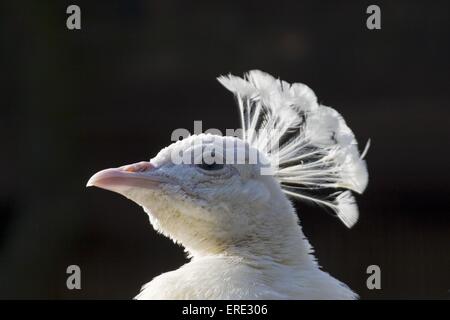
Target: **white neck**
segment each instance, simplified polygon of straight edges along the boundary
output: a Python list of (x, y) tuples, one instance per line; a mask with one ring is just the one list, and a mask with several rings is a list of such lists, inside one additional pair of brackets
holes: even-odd
[(312, 248), (305, 236), (299, 223), (297, 216), (290, 203), (287, 201), (287, 205), (282, 207), (283, 213), (275, 212), (272, 207), (271, 213), (267, 215), (271, 222), (270, 224), (261, 223), (257, 233), (249, 235), (224, 246), (214, 246), (214, 250), (204, 250), (200, 251), (187, 249), (194, 261), (204, 257), (219, 256), (238, 257), (250, 261), (264, 259), (271, 262), (294, 267), (301, 269), (308, 269), (317, 268), (317, 264), (315, 258), (312, 253)]

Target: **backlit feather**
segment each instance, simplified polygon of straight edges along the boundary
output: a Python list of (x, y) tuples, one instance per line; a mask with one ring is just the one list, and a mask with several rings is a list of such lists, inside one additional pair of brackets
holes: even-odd
[(219, 82), (236, 95), (239, 108), (243, 132), (242, 139), (268, 156), (275, 176), (281, 184), (285, 193), (293, 197), (312, 201), (318, 204), (331, 208), (347, 227), (352, 227), (358, 219), (358, 209), (351, 191), (362, 193), (367, 186), (368, 178), (366, 164), (359, 152), (357, 142), (353, 133), (339, 113), (332, 108), (318, 104), (316, 96), (308, 86), (300, 83), (289, 84), (257, 69), (249, 72), (242, 78), (231, 75), (218, 77)]

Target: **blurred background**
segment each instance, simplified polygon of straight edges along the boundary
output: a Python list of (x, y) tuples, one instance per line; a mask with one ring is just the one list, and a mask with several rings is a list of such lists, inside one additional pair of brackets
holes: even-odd
[[(3, 0), (0, 5), (0, 76), (1, 82), (0, 119), (0, 298), (53, 299), (128, 299), (136, 295), (142, 285), (161, 273), (177, 268), (186, 262), (183, 250), (155, 232), (141, 208), (119, 195), (98, 189), (85, 189), (88, 178), (98, 170), (150, 158), (170, 142), (170, 135), (175, 128), (193, 129), (193, 120), (203, 120), (203, 128), (238, 128), (238, 112), (231, 95), (214, 78), (230, 72), (239, 75), (250, 69), (261, 69), (290, 82), (304, 82), (314, 89), (321, 103), (335, 107), (342, 113), (362, 146), (369, 138), (373, 141), (367, 157), (370, 176), (369, 188), (358, 200), (361, 216), (357, 225), (350, 230), (318, 208), (302, 203), (296, 203), (304, 231), (315, 248), (320, 264), (366, 299), (450, 298), (449, 130), (449, 46), (450, 26), (448, 1), (321, 1), (219, 2), (131, 1), (21, 1)], [(381, 8), (382, 29), (373, 31), (366, 29), (366, 7), (377, 3)], [(81, 30), (69, 31), (66, 27), (66, 9), (71, 3), (81, 7)], [(81, 290), (67, 290), (66, 285), (66, 267), (73, 264), (81, 266)], [(381, 290), (368, 290), (366, 268), (373, 263), (381, 267)]]

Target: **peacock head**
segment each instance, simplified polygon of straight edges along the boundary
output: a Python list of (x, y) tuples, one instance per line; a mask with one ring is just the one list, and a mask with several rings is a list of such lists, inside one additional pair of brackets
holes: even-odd
[(149, 215), (152, 224), (159, 231), (185, 246), (190, 253), (216, 253), (237, 245), (247, 246), (250, 242), (263, 244), (288, 232), (290, 226), (297, 226), (297, 217), (286, 195), (303, 200), (311, 201), (328, 208), (348, 227), (352, 227), (358, 219), (358, 209), (351, 191), (362, 193), (368, 184), (368, 175), (364, 156), (368, 148), (360, 155), (355, 137), (343, 118), (335, 109), (319, 104), (313, 90), (301, 83), (290, 84), (255, 69), (246, 74), (244, 78), (232, 76), (220, 77), (219, 81), (237, 97), (242, 127), (242, 138), (205, 135), (194, 135), (170, 145), (149, 161), (101, 171), (91, 178), (88, 184), (120, 193), (141, 205)]
[[(140, 205), (149, 214), (150, 220), (155, 229), (177, 242), (181, 243), (190, 253), (216, 253), (235, 245), (247, 241), (251, 238), (255, 241), (269, 231), (265, 229), (283, 219), (283, 214), (292, 225), (292, 215), (288, 215), (290, 204), (283, 193), (279, 183), (271, 173), (271, 163), (265, 155), (238, 138), (234, 137), (201, 134), (191, 136), (186, 139), (178, 141), (163, 149), (153, 159), (125, 166), (103, 170), (92, 176), (87, 185), (94, 186), (119, 193)], [(282, 213), (277, 216), (273, 216), (275, 212)]]

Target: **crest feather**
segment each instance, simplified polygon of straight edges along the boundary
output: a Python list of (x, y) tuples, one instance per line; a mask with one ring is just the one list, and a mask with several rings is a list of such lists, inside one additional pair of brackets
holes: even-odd
[(368, 174), (365, 161), (360, 155), (355, 137), (343, 118), (335, 109), (318, 104), (316, 94), (307, 86), (300, 83), (289, 84), (257, 69), (249, 72), (242, 78), (231, 75), (218, 77), (219, 82), (236, 95), (239, 107), (243, 132), (243, 140), (267, 155), (271, 161), (274, 173), (286, 194), (331, 208), (347, 227), (352, 227), (358, 219), (358, 209), (351, 191), (362, 193), (368, 184)]

